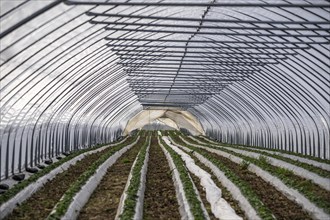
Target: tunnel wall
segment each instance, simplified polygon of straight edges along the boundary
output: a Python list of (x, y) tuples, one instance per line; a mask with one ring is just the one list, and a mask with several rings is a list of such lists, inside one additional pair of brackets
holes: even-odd
[[(133, 23), (139, 20), (128, 15), (189, 17), (213, 19), (220, 17), (226, 19), (262, 21), (268, 20), (267, 30), (248, 24), (239, 24), (242, 29), (248, 26), (257, 29), (257, 34), (248, 37), (242, 36), (243, 30), (231, 32), (242, 35), (226, 37), (232, 40), (241, 39), (243, 43), (234, 43), (235, 48), (228, 48), (228, 44), (220, 44), (227, 47), (226, 52), (228, 56), (253, 60), (254, 54), (261, 52), (272, 57), (273, 61), (257, 67), (233, 65), (228, 67), (238, 71), (248, 71), (252, 73), (244, 75), (242, 79), (229, 83), (224, 87), (205, 88), (211, 95), (202, 102), (197, 98), (196, 105), (182, 106), (199, 120), (207, 136), (227, 143), (261, 146), (267, 148), (280, 149), (330, 159), (329, 144), (329, 86), (330, 82), (329, 67), (329, 12), (327, 7), (309, 7), (308, 5), (329, 3), (325, 1), (304, 1), (308, 6), (291, 8), (273, 6), (269, 7), (262, 1), (257, 1), (261, 6), (243, 8), (203, 6), (191, 8), (183, 7), (156, 7), (121, 5), (69, 4), (71, 1), (20, 1), (1, 1), (1, 8), (0, 99), (1, 109), (0, 134), (1, 138), (0, 159), (1, 180), (47, 159), (66, 151), (90, 147), (97, 144), (111, 142), (120, 136), (129, 119), (144, 109), (137, 91), (133, 91), (129, 83), (129, 75), (119, 63), (121, 61), (117, 51), (107, 45), (106, 37), (118, 38), (123, 37), (153, 37), (157, 39), (166, 35), (156, 32), (146, 33), (107, 31), (104, 25), (91, 22), (95, 17), (90, 12), (126, 14), (125, 21)], [(264, 43), (255, 44), (243, 42), (243, 40), (264, 40), (282, 41), (281, 47)], [(214, 34), (204, 36), (201, 31), (197, 38), (214, 42), (224, 39)], [(275, 21), (294, 22), (292, 26), (281, 26), (278, 30)], [(250, 45), (254, 48), (245, 52), (236, 46), (246, 47)], [(184, 39), (184, 34), (176, 34), (172, 39)], [(292, 31), (293, 26), (307, 30)], [(197, 20), (188, 24), (198, 25)], [(288, 5), (288, 1), (277, 1)], [(187, 32), (188, 27), (179, 29)], [(312, 21), (320, 24), (307, 24)], [(115, 16), (111, 21), (118, 21)], [(211, 49), (205, 49), (206, 54)], [(151, 85), (146, 84), (144, 89)]]
[(271, 68), (266, 66), (260, 73), (255, 75), (244, 82), (240, 82), (235, 85), (231, 86), (220, 94), (207, 101), (205, 105), (196, 107), (192, 112), (196, 115), (202, 116), (201, 120), (207, 135), (223, 142), (237, 144), (261, 146), (266, 148), (286, 150), (290, 151), (330, 159), (329, 132), (329, 64), (318, 59), (319, 57), (326, 56), (329, 48), (316, 47), (293, 58), (288, 62), (282, 62)]

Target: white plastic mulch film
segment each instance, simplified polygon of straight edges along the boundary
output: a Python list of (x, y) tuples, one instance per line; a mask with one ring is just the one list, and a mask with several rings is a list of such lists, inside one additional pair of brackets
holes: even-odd
[(144, 0), (47, 0), (43, 1), (25, 0), (2, 0), (1, 5), (0, 91), (1, 111), (0, 132), (1, 136), (0, 165), (1, 179), (7, 178), (12, 174), (69, 150), (85, 148), (96, 144), (109, 142), (120, 136), (128, 120), (143, 109), (173, 109), (188, 110), (199, 119), (207, 135), (224, 142), (260, 146), (267, 148), (281, 149), (330, 159), (329, 144), (329, 57), (330, 3), (324, 0), (251, 0), (247, 1), (211, 0)]

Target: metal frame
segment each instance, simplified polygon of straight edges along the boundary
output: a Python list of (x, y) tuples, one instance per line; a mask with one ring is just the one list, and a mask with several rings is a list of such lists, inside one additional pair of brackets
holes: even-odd
[(153, 6), (164, 7), (162, 6), (171, 7), (176, 7), (180, 6), (185, 7), (261, 7), (274, 8), (272, 7), (279, 8), (286, 8), (284, 7), (291, 8), (330, 8), (330, 3), (320, 4), (306, 4), (301, 3), (301, 4), (278, 3), (218, 3), (214, 2), (210, 3), (200, 2), (199, 3), (195, 2), (155, 2), (130, 2), (122, 1), (124, 2), (94, 1), (90, 1), (68, 0), (64, 0), (65, 4), (72, 5), (97, 5), (120, 6)]
[[(257, 30), (272, 31), (276, 30), (285, 31), (307, 31), (305, 30), (314, 31), (329, 31), (330, 29), (329, 27), (304, 27), (306, 28), (300, 27), (253, 27), (231, 26), (225, 26), (207, 25), (203, 25), (203, 28), (208, 29), (232, 30)], [(102, 24), (115, 26), (119, 25), (120, 26), (132, 26), (157, 27), (178, 28), (183, 28), (194, 29), (198, 28), (198, 25), (176, 24), (169, 24), (149, 23), (145, 23), (137, 22), (133, 23), (129, 22), (113, 22), (97, 21), (91, 20), (90, 23), (93, 24)], [(108, 40), (112, 38), (106, 38)], [(123, 39), (119, 39), (117, 40), (121, 40)], [(114, 40), (116, 40), (115, 37)]]
[[(275, 35), (278, 37), (292, 37), (311, 38), (315, 37), (317, 38), (319, 37), (328, 38), (330, 37), (330, 33), (318, 35), (319, 34), (297, 34), (283, 33), (279, 34), (265, 33), (247, 33), (249, 32), (243, 33), (227, 33), (211, 31), (204, 31), (199, 33), (202, 35), (207, 35), (228, 36), (240, 36), (261, 37), (274, 37)], [(116, 31), (138, 32), (159, 33), (181, 34), (184, 34), (191, 35), (196, 33), (194, 31), (176, 30), (178, 31), (159, 29), (143, 29), (125, 28), (105, 27), (105, 30)]]
[(239, 19), (229, 19), (207, 18), (196, 18), (190, 17), (160, 16), (148, 15), (128, 14), (124, 14), (104, 13), (100, 13), (90, 12), (86, 12), (87, 17), (88, 16), (99, 16), (104, 17), (121, 18), (125, 17), (137, 19), (148, 19), (172, 21), (195, 21), (199, 22), (203, 20), (203, 22), (229, 23), (242, 24), (272, 24), (272, 25), (276, 24), (291, 25), (289, 24), (310, 25), (328, 25), (329, 23), (330, 22), (324, 20), (316, 21), (307, 21), (302, 19), (298, 21), (294, 21), (285, 19), (279, 21), (277, 20), (266, 20), (268, 21), (257, 19), (249, 20), (243, 19), (245, 20)]
[[(327, 45), (328, 41), (318, 42), (313, 42), (291, 41), (273, 41), (275, 40), (267, 41), (262, 41), (256, 40), (252, 41), (244, 40), (234, 40), (228, 41), (211, 40), (213, 41), (207, 40), (191, 40), (188, 42), (192, 43), (196, 43), (215, 44), (239, 43), (254, 44), (254, 43), (261, 44), (288, 44), (290, 45), (295, 44), (293, 45), (300, 44), (321, 44), (323, 43)], [(173, 39), (150, 39), (152, 38), (147, 39), (145, 38), (141, 39), (137, 38), (120, 38), (106, 37), (103, 39), (111, 41), (122, 41), (127, 42), (125, 41), (134, 42), (166, 42), (185, 43), (186, 41), (187, 40)], [(293, 30), (297, 31), (302, 30), (306, 30), (306, 28), (300, 28), (302, 29), (294, 28), (290, 29)], [(218, 28), (227, 29), (231, 29), (233, 28), (227, 27), (219, 27)], [(247, 29), (240, 27), (235, 27), (240, 30), (243, 29)], [(265, 29), (260, 28), (260, 30), (269, 30), (264, 28)], [(325, 30), (330, 31), (330, 27)], [(315, 30), (311, 28), (307, 30), (311, 30)], [(197, 26), (192, 27), (197, 29)], [(181, 27), (186, 28), (184, 25)], [(134, 26), (137, 23), (133, 23)], [(218, 27), (216, 26), (211, 26), (214, 27)]]
[[(329, 95), (329, 2), (308, 0), (300, 4), (292, 4), (282, 0), (275, 3), (237, 3), (155, 2), (67, 1), (55, 0), (35, 11), (35, 1), (27, 1), (5, 11), (0, 15), (3, 31), (0, 35), (1, 43), (1, 83), (0, 164), (1, 180), (65, 151), (74, 150), (112, 141), (121, 135), (127, 121), (135, 114), (143, 109), (157, 108), (188, 110), (200, 120), (207, 135), (226, 142), (261, 146), (292, 151), (330, 159), (329, 133), (330, 117), (327, 108), (330, 104), (328, 99)], [(231, 14), (224, 14), (223, 7)], [(22, 10), (27, 13), (18, 14)]]

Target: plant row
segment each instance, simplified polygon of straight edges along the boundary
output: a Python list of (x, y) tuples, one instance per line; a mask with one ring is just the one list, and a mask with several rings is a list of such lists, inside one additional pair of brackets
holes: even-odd
[(180, 180), (183, 186), (184, 193), (188, 203), (192, 215), (194, 219), (198, 220), (207, 219), (207, 218), (204, 213), (203, 206), (196, 191), (193, 183), (188, 171), (187, 170), (185, 166), (184, 162), (178, 154), (161, 139), (160, 140), (160, 141), (162, 145), (170, 155), (179, 174)]
[(210, 155), (208, 152), (202, 150), (202, 149), (185, 144), (180, 138), (172, 133), (170, 133), (171, 138), (177, 143), (191, 149), (191, 153), (196, 152), (197, 152), (206, 158), (217, 167), (222, 171), (225, 173), (226, 177), (236, 185), (247, 199), (258, 214), (262, 219), (274, 219), (274, 218), (271, 211), (266, 207), (255, 192), (251, 187), (248, 182), (247, 182), (243, 180), (223, 163), (221, 160), (218, 160)]
[[(104, 168), (101, 170), (106, 170), (106, 172), (98, 172), (94, 175), (94, 179), (98, 179), (97, 183), (94, 184), (94, 187), (88, 187), (88, 182), (77, 195), (74, 199), (79, 201), (79, 195), (82, 194), (84, 195), (86, 190), (90, 192), (88, 200), (87, 202), (85, 198), (85, 203), (80, 205), (82, 206), (80, 210), (78, 218), (79, 220), (100, 219), (115, 219), (118, 210), (119, 210), (118, 206), (122, 207), (123, 201), (120, 200), (126, 188), (125, 187), (128, 183), (128, 178), (131, 172), (133, 164), (136, 159), (139, 152), (146, 141), (146, 138), (141, 135), (137, 143), (122, 154), (119, 152), (110, 158), (119, 157), (115, 162), (112, 158), (113, 163), (108, 168)], [(71, 204), (69, 210), (73, 210), (74, 204)], [(65, 215), (69, 216), (70, 212)], [(104, 175), (102, 177), (100, 173)]]
[[(244, 219), (248, 219), (259, 220), (261, 219), (245, 197), (242, 194), (238, 188), (226, 177), (224, 173), (213, 164), (206, 158), (194, 151), (193, 151), (186, 147), (178, 146), (184, 150), (195, 162), (197, 166), (201, 167), (204, 170), (210, 174), (211, 178), (217, 186), (217, 187), (221, 189), (221, 197), (227, 201), (233, 209), (234, 209), (238, 216), (240, 216)], [(197, 183), (201, 182), (195, 175), (195, 179), (192, 175), (194, 181), (197, 186), (206, 209), (211, 213), (212, 208), (210, 204), (208, 204), (206, 194), (202, 185)]]
[[(310, 180), (307, 180), (301, 177), (296, 175), (291, 171), (284, 168), (278, 167), (271, 165), (265, 156), (261, 156), (258, 158), (252, 158), (230, 150), (225, 148), (221, 148), (221, 151), (225, 152), (243, 159), (247, 166), (251, 163), (257, 166), (266, 171), (272, 175), (278, 178), (286, 185), (296, 190), (306, 197), (309, 200), (317, 206), (323, 209), (326, 213), (330, 214), (330, 192), (320, 187), (314, 183)], [(210, 149), (220, 150), (220, 148), (211, 145), (206, 146)], [(182, 137), (189, 141), (187, 137), (181, 136)]]
[[(63, 194), (69, 187), (86, 169), (90, 165), (109, 149), (113, 149), (109, 146), (105, 146), (92, 151), (81, 154), (75, 157), (58, 167), (52, 170), (47, 174), (39, 178), (21, 190), (11, 199), (1, 205), (0, 210), (1, 219), (8, 215), (9, 215), (8, 219), (27, 218), (31, 219), (42, 218), (46, 218), (49, 213), (48, 213), (58, 201)], [(126, 142), (134, 140), (135, 136), (126, 140)], [(120, 145), (125, 145), (125, 143), (117, 143)]]
[[(150, 136), (146, 138), (146, 141), (142, 147), (133, 165), (132, 170), (130, 175), (131, 177), (129, 180), (129, 184), (126, 191), (124, 192), (125, 196), (126, 194), (123, 206), (123, 210), (120, 214), (119, 218), (124, 220), (135, 219), (136, 211), (138, 203), (138, 201), (143, 201), (143, 196), (144, 190), (141, 195), (140, 193), (139, 195), (139, 190), (141, 190), (141, 184), (144, 184), (143, 178), (144, 179), (146, 174), (145, 169), (148, 158), (148, 152), (150, 145)], [(142, 212), (142, 210), (138, 211)]]
[(260, 147), (259, 146), (243, 145), (231, 144), (219, 142), (213, 141), (204, 136), (200, 137), (199, 136), (195, 136), (195, 138), (201, 141), (205, 141), (209, 144), (220, 144), (223, 146), (240, 146), (244, 147), (253, 148), (259, 150), (266, 150), (280, 153), (297, 156), (300, 157), (316, 161), (321, 163), (330, 164), (330, 160), (316, 157), (310, 155), (306, 155), (285, 150), (268, 148)]
[(206, 194), (207, 200), (211, 207), (212, 214), (218, 218), (223, 219), (243, 219), (236, 214), (234, 210), (227, 202), (227, 201), (222, 198), (222, 192), (220, 188), (219, 189), (212, 179), (210, 174), (198, 166), (197, 166), (195, 162), (188, 154), (183, 151), (177, 146), (170, 143), (170, 139), (167, 137), (163, 137), (164, 141), (180, 156), (185, 163), (185, 165), (188, 170), (192, 175), (192, 176), (196, 176), (200, 180), (200, 184), (203, 188)]
[[(97, 145), (93, 147), (79, 150), (71, 153), (67, 156), (56, 162), (51, 164), (48, 166), (40, 170), (29, 177), (29, 178), (17, 183), (13, 187), (9, 189), (4, 193), (0, 195), (0, 205), (1, 205), (9, 200), (15, 196), (22, 190), (32, 183), (36, 182), (37, 180), (43, 176), (44, 176), (49, 173), (56, 168), (60, 166), (74, 158), (82, 154), (93, 151), (94, 151), (110, 144), (103, 144), (101, 145)], [(132, 141), (132, 137), (130, 137), (124, 142), (130, 142)], [(112, 143), (115, 144), (116, 142)]]
[(148, 166), (145, 196), (144, 198), (144, 202), (143, 219), (149, 220), (156, 219), (180, 219), (180, 216), (178, 200), (176, 196), (175, 184), (172, 178), (172, 174), (170, 166), (162, 149), (159, 145), (157, 136), (159, 135), (155, 131), (152, 136), (150, 145)]
[(55, 208), (53, 214), (52, 212), (48, 218), (49, 219), (59, 219), (64, 215), (77, 192), (79, 192), (81, 188), (91, 176), (93, 176), (100, 165), (104, 163), (107, 159), (126, 146), (128, 144), (122, 144), (115, 146), (110, 149), (97, 160), (81, 175), (78, 178), (70, 187), (65, 193), (61, 199), (57, 204)]
[[(11, 200), (7, 203), (12, 203), (12, 200), (18, 206), (13, 210), (12, 214), (8, 216), (8, 219), (45, 219), (64, 193), (65, 193), (72, 183), (76, 181), (79, 176), (85, 172), (87, 168), (91, 165), (105, 153), (109, 150), (109, 147), (104, 147), (106, 148), (96, 150), (98, 152), (91, 152), (83, 157), (79, 156), (70, 161), (63, 167), (58, 168), (63, 172), (56, 173), (56, 176), (49, 177), (49, 174), (41, 178), (46, 180), (43, 182), (38, 180), (36, 184), (31, 184), (27, 189), (31, 190), (30, 197), (25, 200), (27, 201), (21, 202), (20, 197), (18, 199), (15, 197)], [(11, 211), (6, 202), (1, 208), (4, 208), (5, 211), (1, 211), (7, 215)], [(25, 196), (25, 189), (18, 196), (20, 196), (23, 192)], [(39, 187), (40, 183), (43, 183), (42, 187)], [(124, 143), (120, 144), (124, 146)], [(75, 163), (70, 163), (73, 161)], [(49, 173), (53, 174), (54, 172)]]
[[(266, 152), (260, 149), (256, 149), (248, 147), (244, 147), (237, 145), (236, 145), (221, 144), (217, 146), (232, 148), (246, 151), (260, 154), (264, 155), (268, 157), (275, 158), (286, 162), (305, 169), (309, 171), (317, 174), (322, 177), (329, 178), (330, 178), (330, 171), (328, 171), (319, 167), (296, 160), (276, 154)], [(196, 142), (193, 139), (189, 138), (189, 141), (192, 143), (197, 144), (201, 144)], [(203, 145), (206, 146), (211, 145), (209, 144), (208, 144), (204, 141)]]

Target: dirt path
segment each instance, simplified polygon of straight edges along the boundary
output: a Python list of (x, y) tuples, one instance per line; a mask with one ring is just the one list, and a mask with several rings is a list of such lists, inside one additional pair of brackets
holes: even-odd
[(145, 196), (144, 205), (144, 219), (148, 220), (163, 219), (171, 219), (175, 220), (181, 218), (178, 208), (179, 206), (177, 200), (174, 186), (169, 166), (165, 156), (163, 152), (158, 144), (157, 138), (153, 136), (151, 141), (150, 152), (150, 157), (148, 165), (147, 179)]
[(81, 211), (78, 219), (84, 220), (95, 219), (114, 219), (115, 217), (120, 200), (120, 198), (124, 190), (131, 168), (136, 157), (139, 151), (145, 142), (146, 138), (145, 137), (141, 137), (137, 144), (130, 149), (122, 155), (114, 165), (110, 167), (105, 175), (101, 181), (99, 185), (91, 196), (88, 202)]

